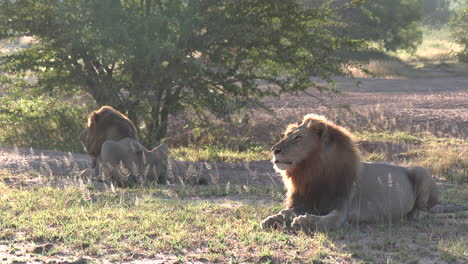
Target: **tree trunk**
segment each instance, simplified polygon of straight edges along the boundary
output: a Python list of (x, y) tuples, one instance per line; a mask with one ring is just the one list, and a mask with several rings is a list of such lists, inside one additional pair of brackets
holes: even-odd
[(146, 120), (146, 126), (147, 132), (145, 140), (144, 140), (147, 146), (147, 147), (152, 148), (156, 146), (161, 140), (165, 135), (161, 136), (160, 131), (162, 125), (159, 107), (155, 106), (154, 105), (149, 116), (151, 116), (150, 120)]

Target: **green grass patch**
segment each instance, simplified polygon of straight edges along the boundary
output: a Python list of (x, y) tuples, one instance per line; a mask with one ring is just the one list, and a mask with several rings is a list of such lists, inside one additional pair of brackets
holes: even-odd
[(244, 151), (239, 151), (227, 148), (219, 147), (220, 146), (212, 147), (205, 147), (205, 148), (193, 146), (191, 147), (179, 147), (171, 149), (171, 157), (177, 160), (190, 161), (205, 161), (228, 162), (246, 162), (258, 160), (267, 160), (271, 158), (271, 152), (265, 148), (261, 147), (253, 147), (248, 149)]
[(441, 203), (452, 203), (458, 205), (467, 205), (468, 203), (468, 189), (461, 186), (453, 185), (455, 186), (445, 186), (441, 192), (440, 195), (440, 199)]
[(420, 137), (405, 131), (397, 131), (393, 132), (389, 131), (385, 131), (383, 132), (355, 132), (354, 134), (357, 140), (379, 141), (384, 142), (400, 143), (413, 144), (420, 144), (424, 141)]
[(378, 162), (384, 162), (386, 160), (386, 156), (385, 153), (377, 152), (373, 152), (363, 156), (363, 160), (367, 161)]
[[(90, 189), (90, 195), (84, 195), (79, 188), (71, 187), (57, 189), (46, 186), (16, 187), (6, 184), (3, 179), (15, 177), (4, 173), (0, 185), (0, 240), (30, 243), (51, 243), (55, 246), (51, 254), (69, 252), (98, 259), (129, 260), (136, 258), (150, 258), (154, 256), (172, 256), (182, 262), (201, 261), (212, 263), (238, 262), (243, 263), (335, 263), (339, 262), (354, 263), (384, 263), (390, 260), (400, 262), (409, 259), (438, 256), (457, 261), (463, 260), (467, 247), (457, 234), (465, 226), (454, 216), (450, 225), (441, 225), (445, 219), (433, 217), (417, 222), (405, 222), (396, 225), (380, 224), (359, 226), (348, 224), (334, 231), (307, 233), (296, 233), (280, 230), (264, 231), (258, 226), (261, 220), (283, 208), (281, 200), (284, 191), (268, 188), (251, 188), (232, 186), (162, 186), (150, 189), (118, 189), (101, 192)], [(422, 249), (418, 252), (408, 248), (409, 244)], [(458, 199), (451, 194), (444, 197), (450, 201)], [(429, 239), (435, 231), (439, 235)], [(431, 248), (439, 248), (434, 254)]]
[(467, 249), (468, 242), (468, 238), (467, 236), (461, 237), (457, 236), (453, 238), (448, 238), (439, 242), (439, 250), (443, 251), (442, 255), (443, 259), (449, 262), (457, 262), (462, 259), (462, 262), (466, 263), (468, 262)]

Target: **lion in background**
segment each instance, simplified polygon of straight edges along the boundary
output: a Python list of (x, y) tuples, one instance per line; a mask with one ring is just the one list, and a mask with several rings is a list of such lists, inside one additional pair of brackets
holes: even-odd
[(103, 106), (99, 110), (91, 112), (88, 117), (87, 123), (85, 128), (80, 135), (80, 140), (85, 150), (92, 157), (92, 165), (91, 170), (83, 173), (91, 174), (94, 178), (99, 177), (104, 181), (110, 180), (119, 186), (134, 186), (138, 184), (146, 185), (150, 183), (161, 183), (165, 184), (167, 181), (168, 146), (163, 144), (151, 150), (146, 149), (138, 140), (137, 129), (131, 120), (123, 114), (109, 106)]
[(102, 106), (101, 108), (90, 113), (87, 120), (86, 128), (80, 133), (80, 140), (85, 150), (92, 158), (92, 168), (96, 167), (96, 161), (101, 151), (101, 147), (105, 141), (110, 140), (117, 141), (126, 137), (138, 140), (136, 127), (130, 119), (110, 106)]
[(342, 127), (336, 125), (321, 116), (310, 114), (304, 117), (302, 123), (289, 125), (283, 139), (273, 147), (273, 161), (275, 169), (281, 174), (287, 191), (286, 200), (286, 208), (277, 214), (268, 217), (261, 222), (261, 227), (265, 228), (286, 226), (294, 229), (329, 228), (338, 227), (347, 220), (353, 222), (398, 221), (406, 217), (419, 215), (420, 212), (426, 212), (438, 203), (438, 191), (435, 183), (428, 171), (421, 167), (404, 167), (383, 163), (373, 163), (361, 162), (360, 153), (354, 142), (352, 134)]

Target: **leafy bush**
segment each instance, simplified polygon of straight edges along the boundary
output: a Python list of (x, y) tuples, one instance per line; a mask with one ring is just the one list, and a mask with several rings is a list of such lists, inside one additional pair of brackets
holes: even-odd
[(468, 7), (466, 7), (460, 11), (457, 15), (451, 22), (451, 27), (452, 35), (455, 41), (463, 46), (463, 50), (462, 51), (458, 53), (459, 59), (464, 62), (468, 62)]
[[(413, 50), (422, 42), (422, 32), (418, 24), (421, 19), (421, 0), (373, 0), (371, 1), (360, 1), (365, 3), (358, 8), (350, 9), (345, 9), (342, 14), (342, 19), (348, 26), (343, 30), (342, 35), (378, 42), (386, 49), (394, 51), (398, 49)], [(340, 2), (349, 2), (346, 0), (340, 0)]]
[(451, 8), (451, 4), (454, 0), (422, 0), (423, 22), (424, 24), (436, 27), (441, 27), (449, 22), (450, 18), (454, 13)]
[(30, 147), (35, 148), (77, 152), (83, 149), (79, 141), (79, 135), (82, 129), (89, 109), (86, 107), (73, 104), (62, 100), (44, 96), (37, 97), (31, 96), (15, 99), (8, 96), (0, 97), (0, 125), (2, 128), (0, 131), (0, 145), (7, 146)]
[[(302, 0), (220, 0), (176, 1), (54, 0), (48, 1), (26, 0), (16, 1), (0, 0), (0, 39), (34, 35), (34, 41), (29, 48), (0, 58), (0, 70), (8, 74), (26, 73), (31, 72), (38, 78), (38, 87), (67, 89), (76, 87), (91, 95), (98, 105), (110, 105), (126, 114), (141, 128), (140, 135), (143, 142), (151, 146), (166, 137), (170, 117), (193, 110), (199, 114), (209, 112), (219, 119), (223, 119), (246, 108), (258, 107), (260, 97), (300, 91), (313, 87), (324, 90), (324, 86), (316, 84), (310, 77), (319, 76), (331, 83), (331, 77), (342, 73), (342, 64), (348, 62), (336, 54), (340, 50), (352, 50), (361, 46), (361, 42), (337, 36), (329, 28), (335, 25), (334, 16), (336, 9), (323, 5), (305, 8)], [(260, 89), (260, 81), (277, 85), (280, 89)], [(334, 91), (331, 84), (327, 90)]]

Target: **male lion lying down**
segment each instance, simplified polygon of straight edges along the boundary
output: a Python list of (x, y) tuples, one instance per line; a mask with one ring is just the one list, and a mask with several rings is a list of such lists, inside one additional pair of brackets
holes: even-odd
[(144, 146), (139, 143), (136, 129), (132, 121), (120, 112), (109, 106), (104, 106), (97, 110), (89, 114), (87, 125), (80, 135), (80, 140), (86, 151), (92, 158), (92, 168), (82, 173), (91, 173), (94, 178), (99, 177), (104, 180), (109, 180), (120, 187), (133, 186), (139, 184), (146, 185), (152, 183), (167, 183), (168, 146), (165, 143), (151, 150), (147, 150)]
[(276, 170), (280, 172), (287, 190), (286, 204), (287, 208), (274, 215), (268, 217), (260, 223), (262, 228), (286, 226), (294, 229), (325, 228), (331, 228), (339, 226), (346, 220), (354, 222), (396, 221), (408, 216), (413, 216), (421, 212), (425, 212), (438, 203), (438, 192), (435, 183), (426, 169), (419, 167), (403, 167), (382, 163), (361, 163), (360, 154), (354, 143), (352, 136), (347, 130), (332, 123), (323, 117), (311, 114), (305, 116), (302, 123), (297, 125), (293, 124), (289, 125), (283, 139), (272, 148), (274, 155), (273, 161)]

